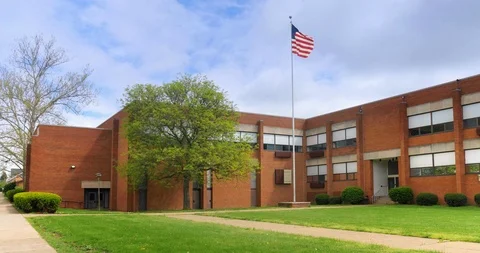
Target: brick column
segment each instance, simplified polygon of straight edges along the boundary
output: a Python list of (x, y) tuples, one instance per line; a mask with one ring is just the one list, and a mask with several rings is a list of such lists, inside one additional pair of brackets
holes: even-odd
[(110, 209), (113, 210), (117, 210), (117, 183), (118, 177), (117, 173), (118, 159), (118, 152), (119, 130), (119, 120), (115, 118), (114, 120), (113, 118), (112, 139), (112, 156), (111, 160), (112, 164), (111, 171), (111, 175), (110, 182), (111, 180), (110, 197)]
[(29, 187), (30, 183), (29, 184), (30, 176), (31, 157), (31, 144), (27, 144), (26, 154), (25, 165), (25, 169), (23, 179), (24, 183), (24, 187), (25, 191), (29, 191)]
[[(263, 130), (264, 124), (263, 120), (259, 120), (257, 124), (258, 128), (258, 137), (257, 142), (259, 147), (257, 152), (260, 168), (262, 168), (262, 158), (264, 150), (263, 147), (263, 135), (264, 131)], [(259, 170), (256, 175), (256, 194), (257, 198), (256, 200), (259, 207), (263, 205), (262, 194), (262, 183), (261, 185), (262, 177), (262, 170)]]
[(326, 125), (326, 134), (327, 148), (325, 152), (326, 161), (327, 169), (327, 194), (332, 195), (333, 193), (333, 174), (332, 153), (332, 146), (333, 148), (332, 141), (332, 123), (330, 120)]
[(459, 193), (465, 193), (465, 160), (463, 142), (464, 137), (463, 134), (463, 111), (461, 101), (461, 89), (458, 88), (453, 91), (452, 98), (453, 102), (454, 130), (455, 155), (456, 177), (456, 191)]
[(365, 175), (364, 171), (363, 154), (363, 109), (361, 108), (360, 107), (359, 111), (356, 116), (356, 137), (357, 141), (356, 145), (357, 165), (357, 186), (361, 187), (364, 191), (366, 191), (365, 186)]
[(407, 104), (404, 99), (399, 105), (400, 129), (400, 150), (401, 156), (398, 161), (399, 161), (399, 180), (400, 186), (408, 186), (410, 174), (409, 154), (408, 150), (409, 144), (408, 145), (409, 136), (408, 125), (407, 108)]

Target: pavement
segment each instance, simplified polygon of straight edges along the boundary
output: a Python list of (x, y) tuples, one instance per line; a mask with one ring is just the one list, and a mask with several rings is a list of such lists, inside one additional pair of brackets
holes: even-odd
[(165, 214), (166, 216), (178, 219), (188, 220), (196, 222), (202, 222), (213, 223), (232, 226), (251, 229), (272, 231), (277, 232), (306, 236), (329, 238), (341, 240), (356, 241), (356, 242), (382, 245), (393, 248), (416, 250), (431, 250), (440, 252), (455, 253), (467, 253), (480, 252), (480, 243), (440, 241), (442, 240), (414, 237), (382, 234), (331, 229), (282, 224), (264, 222), (240, 220), (228, 219), (209, 216), (203, 216), (191, 214), (177, 214)]
[(0, 252), (5, 253), (27, 253), (31, 252), (40, 253), (52, 253), (56, 252), (36, 231), (27, 221), (21, 213), (20, 215), (2, 194), (0, 194)]

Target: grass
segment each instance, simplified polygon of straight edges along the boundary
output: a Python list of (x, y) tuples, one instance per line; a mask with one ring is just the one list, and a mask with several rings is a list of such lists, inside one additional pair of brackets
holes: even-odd
[(294, 252), (414, 252), (388, 248), (383, 246), (342, 241), (331, 239), (291, 235), (279, 233), (245, 229), (206, 223), (197, 223), (159, 216), (131, 215), (120, 214), (118, 215), (72, 216), (59, 216), (37, 217), (28, 218), (29, 221), (57, 252), (158, 252)]
[(59, 208), (56, 213), (59, 214), (118, 214), (121, 212), (107, 210), (89, 209), (83, 209), (65, 208)]
[(411, 236), (459, 241), (480, 242), (480, 208), (472, 206), (454, 208), (443, 206), (433, 206), (429, 207), (409, 205), (388, 205), (386, 206), (371, 206), (336, 208), (292, 210), (288, 211), (279, 211), (271, 212), (267, 211), (247, 212), (232, 212), (209, 214), (220, 217), (228, 218), (270, 222), (339, 229)]

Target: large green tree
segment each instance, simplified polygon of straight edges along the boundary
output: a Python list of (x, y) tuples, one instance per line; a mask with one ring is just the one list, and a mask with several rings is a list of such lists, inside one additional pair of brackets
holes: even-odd
[(120, 167), (120, 171), (127, 176), (130, 183), (137, 188), (147, 180), (156, 180), (167, 187), (183, 181), (184, 209), (190, 209), (190, 181), (196, 181), (202, 184), (206, 170), (211, 170), (217, 179), (230, 179), (236, 177), (246, 177), (251, 172), (258, 168), (258, 161), (252, 157), (253, 147), (245, 140), (240, 139), (235, 133), (239, 115), (233, 103), (226, 98), (226, 93), (217, 87), (213, 82), (202, 76), (181, 75), (178, 79), (160, 86), (149, 84), (138, 84), (127, 88), (122, 101), (128, 114), (128, 120), (124, 126), (129, 147), (128, 152), (129, 159), (125, 165)]

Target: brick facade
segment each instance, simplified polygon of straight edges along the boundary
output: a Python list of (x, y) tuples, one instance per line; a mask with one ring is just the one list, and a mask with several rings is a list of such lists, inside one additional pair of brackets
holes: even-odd
[[(473, 195), (480, 192), (480, 179), (477, 174), (466, 174), (464, 142), (470, 140), (468, 148), (480, 148), (480, 138), (475, 128), (464, 128), (462, 99), (465, 95), (478, 93), (480, 99), (480, 76), (474, 76), (370, 103), (307, 119), (296, 119), (296, 132), (302, 134), (303, 143), (302, 152), (296, 154), (296, 191), (297, 201), (312, 201), (317, 193), (325, 193), (338, 196), (346, 186), (359, 186), (365, 190), (365, 195), (373, 201), (373, 195), (379, 195), (378, 180), (388, 180), (377, 173), (382, 159), (398, 163), (398, 177), (399, 185), (412, 187), (415, 193), (430, 192), (437, 194), (442, 202), (444, 193), (459, 192), (466, 194), (470, 203), (473, 203)], [(125, 211), (138, 211), (141, 200), (139, 192), (130, 188), (126, 179), (120, 175), (115, 168), (127, 162), (128, 143), (124, 136), (122, 126), (127, 115), (122, 110), (95, 129), (40, 125), (32, 140), (27, 171), (27, 184), (30, 191), (48, 191), (60, 194), (65, 201), (64, 206), (82, 207), (83, 197), (82, 181), (93, 181), (97, 172), (102, 172), (102, 180), (110, 181), (110, 209)], [(241, 113), (240, 124), (249, 129), (256, 129), (259, 149), (253, 154), (260, 161), (261, 169), (256, 175), (256, 191), (252, 189), (250, 178), (237, 178), (226, 181), (219, 181), (213, 176), (211, 194), (211, 204), (208, 195), (210, 191), (203, 187), (200, 194), (200, 208), (225, 208), (257, 206), (271, 206), (283, 201), (292, 201), (293, 189), (291, 184), (283, 185), (275, 183), (275, 169), (292, 169), (292, 158), (277, 158), (274, 151), (263, 149), (263, 135), (268, 134), (291, 135), (291, 118), (251, 113)], [(415, 136), (409, 135), (409, 111), (414, 107), (443, 100), (451, 101), (453, 113), (453, 131)], [(415, 177), (411, 175), (410, 163), (411, 149), (418, 150), (416, 154), (423, 154), (422, 147), (453, 143), (456, 173), (451, 175)], [(148, 182), (146, 201), (146, 210), (165, 209), (181, 209), (183, 205), (182, 181), (167, 189), (155, 182)], [(307, 150), (307, 131), (323, 128), (326, 135), (326, 149), (322, 158), (311, 158)], [(356, 145), (334, 148), (332, 134), (344, 122), (348, 122), (356, 127)], [(307, 183), (307, 164), (327, 165), (325, 188), (312, 188), (313, 184)], [(334, 164), (340, 161), (356, 162), (357, 168), (355, 179), (342, 181), (336, 180), (333, 170)], [(76, 169), (71, 169), (70, 165), (75, 165)]]

